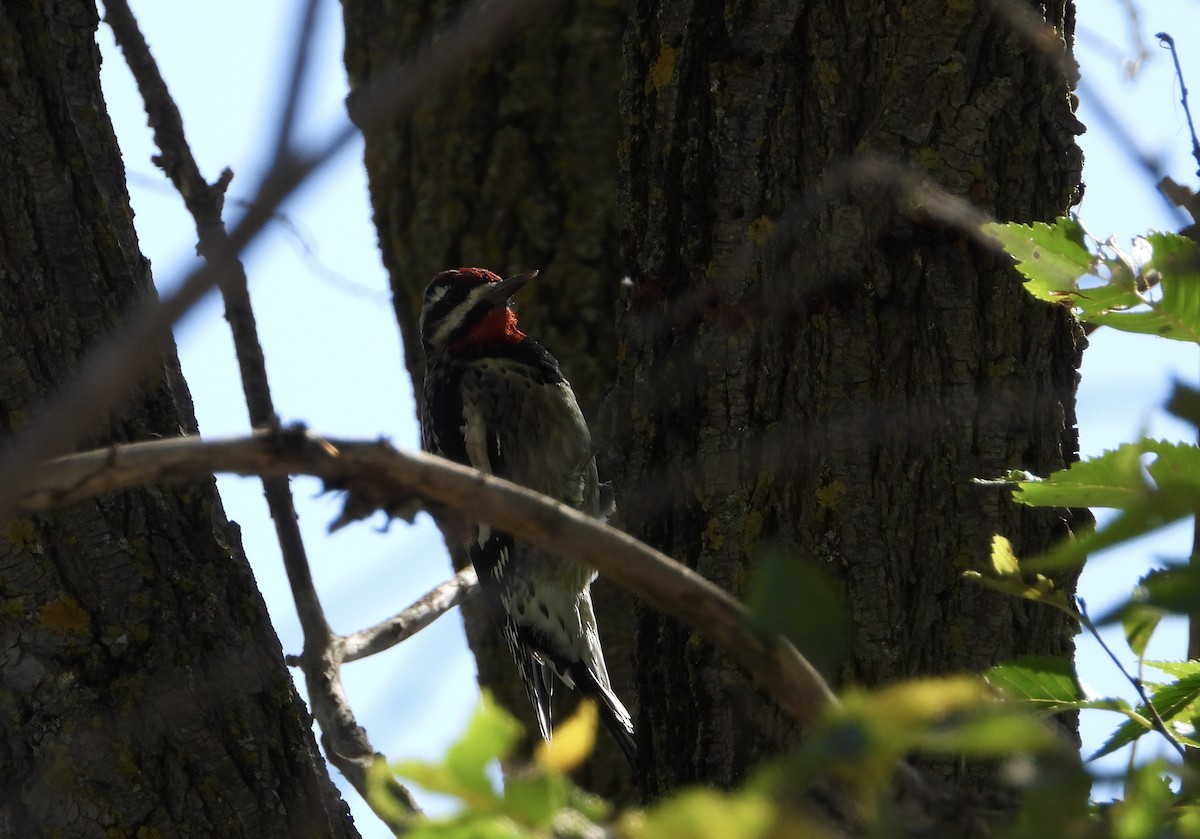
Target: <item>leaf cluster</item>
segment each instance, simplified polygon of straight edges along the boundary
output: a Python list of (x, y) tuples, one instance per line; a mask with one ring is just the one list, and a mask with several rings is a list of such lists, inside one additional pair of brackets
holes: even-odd
[[(1130, 650), (1138, 660), (1137, 675), (1125, 674), (1142, 699), (1135, 708), (1123, 699), (1091, 697), (1083, 690), (1070, 662), (1032, 658), (995, 667), (986, 678), (1011, 698), (1046, 715), (1067, 711), (1098, 710), (1124, 717), (1091, 759), (1107, 755), (1153, 733), (1165, 739), (1184, 761), (1176, 765), (1160, 759), (1137, 767), (1132, 756), (1124, 779), (1126, 799), (1095, 811), (1116, 835), (1200, 835), (1200, 819), (1189, 750), (1199, 748), (1195, 725), (1200, 716), (1200, 661), (1146, 661), (1147, 644), (1164, 617), (1177, 614), (1195, 620), (1200, 612), (1200, 565), (1167, 564), (1147, 574), (1117, 606), (1093, 622), (1083, 605), (1055, 584), (1056, 572), (1081, 568), (1089, 557), (1196, 514), (1200, 507), (1200, 446), (1143, 437), (1044, 477), (1015, 472), (979, 483), (1010, 486), (1014, 502), (1031, 506), (1108, 508), (1117, 511), (1105, 523), (1074, 534), (1040, 556), (1019, 559), (1006, 537), (994, 536), (988, 571), (967, 573), (989, 587), (1068, 612), (1101, 641), (1096, 625), (1120, 625)], [(1190, 238), (1155, 232), (1135, 242), (1129, 254), (1110, 242), (1092, 240), (1077, 219), (1060, 219), (1051, 224), (988, 224), (982, 229), (1013, 257), (1029, 292), (1040, 300), (1069, 307), (1081, 323), (1200, 344), (1200, 250)], [(1195, 425), (1200, 425), (1200, 393), (1178, 383), (1166, 409)], [(1166, 676), (1154, 681), (1141, 677), (1146, 666)], [(1118, 668), (1120, 659), (1104, 646)]]
[[(573, 786), (567, 774), (590, 754), (596, 731), (596, 709), (588, 705), (557, 729), (551, 745), (539, 749), (529, 764), (517, 764), (511, 756), (521, 736), (518, 724), (485, 693), (465, 732), (440, 762), (402, 761), (391, 765), (395, 775), (456, 801), (458, 811), (444, 818), (412, 820), (405, 835), (425, 839), (460, 837), (584, 837), (616, 835), (630, 839), (765, 839), (778, 836), (843, 837), (842, 826), (877, 836), (903, 835), (892, 798), (898, 770), (912, 753), (997, 758), (1068, 754), (1068, 747), (1034, 716), (975, 675), (914, 680), (875, 691), (849, 691), (791, 755), (763, 766), (737, 790), (687, 789), (646, 808), (615, 813), (609, 804)], [(831, 782), (840, 790), (842, 805), (833, 817), (814, 806), (810, 793)]]

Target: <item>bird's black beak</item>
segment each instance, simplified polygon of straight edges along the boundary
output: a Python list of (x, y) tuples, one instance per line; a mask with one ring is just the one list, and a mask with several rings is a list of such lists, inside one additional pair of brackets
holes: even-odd
[(488, 301), (495, 305), (506, 304), (509, 299), (531, 280), (537, 276), (539, 272), (535, 270), (508, 278), (491, 285), (487, 295)]

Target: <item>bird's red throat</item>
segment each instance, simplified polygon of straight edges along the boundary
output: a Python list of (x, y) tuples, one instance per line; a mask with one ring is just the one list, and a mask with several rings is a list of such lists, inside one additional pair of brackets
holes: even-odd
[(482, 317), (455, 344), (455, 349), (464, 350), (500, 343), (519, 343), (527, 337), (518, 329), (516, 313), (507, 306), (496, 306)]

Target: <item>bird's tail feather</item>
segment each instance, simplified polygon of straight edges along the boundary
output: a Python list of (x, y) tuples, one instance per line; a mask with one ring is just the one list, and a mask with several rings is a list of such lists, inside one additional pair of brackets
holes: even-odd
[(529, 698), (534, 708), (540, 735), (548, 742), (551, 738), (551, 704), (553, 689), (552, 668), (535, 655), (530, 654), (526, 663), (528, 670), (528, 677), (524, 679)]
[(634, 728), (630, 714), (620, 700), (608, 685), (601, 683), (587, 666), (581, 663), (572, 668), (571, 675), (582, 695), (594, 699), (598, 703), (601, 721), (616, 741), (632, 767), (637, 768), (637, 748)]

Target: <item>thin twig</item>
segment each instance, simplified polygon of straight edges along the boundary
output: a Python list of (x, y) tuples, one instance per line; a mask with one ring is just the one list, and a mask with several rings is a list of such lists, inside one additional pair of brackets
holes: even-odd
[(285, 97), (280, 113), (274, 146), (274, 156), (278, 158), (291, 154), (295, 144), (295, 126), (299, 102), (311, 61), (310, 55), (319, 5), (319, 0), (308, 0), (295, 37), (293, 41), (293, 51)]
[[(372, 287), (364, 283), (353, 280), (323, 262), (318, 254), (316, 237), (300, 223), (296, 217), (284, 212), (276, 213), (275, 222), (279, 228), (289, 236), (294, 245), (295, 254), (315, 279), (342, 293), (348, 294), (380, 307), (390, 304), (391, 294), (377, 287)], [(242, 207), (247, 202), (234, 198), (229, 202)]]
[(1130, 74), (1135, 73), (1148, 56), (1149, 52), (1142, 35), (1140, 13), (1134, 0), (1120, 0), (1119, 4), (1123, 7), (1127, 20), (1126, 28), (1136, 55), (1135, 66)]
[[(379, 288), (353, 280), (324, 262), (320, 256), (316, 236), (300, 222), (296, 216), (281, 210), (273, 216), (272, 221), (286, 234), (293, 245), (295, 255), (306, 267), (313, 278), (336, 290), (379, 306), (386, 306), (391, 299), (391, 295)], [(163, 183), (159, 177), (134, 170), (127, 170), (126, 179), (128, 186), (159, 193), (176, 193), (174, 187)], [(244, 209), (250, 205), (250, 200), (226, 192), (224, 204)]]
[(153, 483), (194, 480), (215, 471), (251, 475), (309, 474), (322, 478), (328, 487), (346, 490), (357, 510), (410, 508), (413, 498), (463, 513), (556, 554), (590, 566), (660, 610), (684, 622), (731, 654), (801, 726), (809, 726), (837, 701), (831, 689), (815, 669), (781, 636), (765, 636), (751, 627), (744, 606), (728, 593), (689, 569), (631, 537), (533, 491), (428, 454), (398, 450), (385, 443), (322, 439), (298, 429), (257, 432), (246, 438), (209, 442), (193, 437), (124, 445), (61, 458), (40, 465), (32, 477), (34, 488), (20, 501), (24, 510), (43, 510), (105, 492)]
[(1086, 603), (1082, 598), (1076, 598), (1079, 605), (1078, 615), (1082, 626), (1090, 632), (1121, 673), (1136, 690), (1142, 703), (1148, 710), (1153, 728), (1161, 734), (1172, 746), (1182, 758), (1186, 759), (1186, 751), (1183, 746), (1168, 728), (1147, 694), (1141, 680), (1128, 672), (1120, 660), (1105, 642), (1088, 615)]
[(343, 662), (350, 662), (370, 656), (394, 646), (411, 637), (431, 624), (438, 618), (479, 591), (475, 569), (470, 565), (449, 579), (432, 589), (403, 611), (391, 618), (376, 625), (344, 637)]
[[(1200, 146), (1190, 109), (1185, 77), (1181, 67), (1174, 39), (1167, 32), (1158, 32), (1155, 37), (1167, 45), (1171, 53), (1177, 78), (1180, 86), (1180, 99), (1190, 133), (1192, 145), (1192, 154), (1195, 160), (1200, 164)], [(1197, 175), (1200, 176), (1200, 168), (1197, 168)]]
[[(474, 568), (469, 566), (424, 594), (408, 607), (390, 618), (352, 634), (338, 637), (342, 664), (365, 658), (395, 646), (420, 632), (453, 608), (478, 592), (478, 582)], [(284, 657), (287, 665), (300, 666), (303, 661), (303, 656), (290, 654)]]

